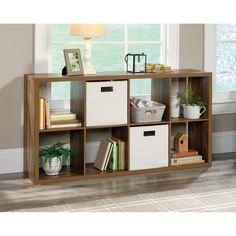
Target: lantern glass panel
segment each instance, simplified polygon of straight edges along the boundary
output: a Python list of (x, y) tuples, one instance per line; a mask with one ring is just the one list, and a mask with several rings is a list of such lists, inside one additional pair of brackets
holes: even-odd
[(135, 67), (133, 67), (134, 63), (134, 56), (133, 55), (129, 55), (128, 58), (128, 70), (129, 72), (133, 72), (133, 68)]

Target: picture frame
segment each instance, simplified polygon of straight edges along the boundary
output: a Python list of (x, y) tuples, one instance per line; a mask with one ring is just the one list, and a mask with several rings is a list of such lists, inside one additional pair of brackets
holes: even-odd
[(75, 49), (64, 49), (64, 55), (67, 72), (68, 77), (69, 76), (72, 75), (83, 75), (83, 67), (80, 50), (81, 49), (77, 48)]

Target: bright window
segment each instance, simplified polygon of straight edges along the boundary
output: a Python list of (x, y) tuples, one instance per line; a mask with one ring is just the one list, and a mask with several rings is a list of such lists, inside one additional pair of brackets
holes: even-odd
[(236, 91), (236, 24), (219, 24), (221, 25), (217, 25), (217, 42), (216, 57), (217, 61), (216, 66), (216, 91), (220, 92), (223, 91)]
[[(147, 54), (147, 59), (149, 63), (159, 63), (165, 61), (165, 26), (158, 24), (115, 24), (111, 25), (106, 25), (106, 35), (101, 37), (93, 37), (92, 54), (92, 62), (94, 67), (97, 72), (114, 71), (124, 71), (125, 67), (124, 56), (128, 53), (143, 53)], [(54, 73), (60, 73), (65, 63), (64, 62), (63, 49), (68, 48), (80, 48), (83, 56), (84, 46), (84, 41), (82, 37), (76, 36), (68, 36), (68, 25), (62, 24), (51, 25), (50, 35), (51, 49), (50, 71)], [(51, 95), (52, 99), (68, 99), (70, 95), (70, 86), (69, 82), (52, 83)], [(145, 95), (150, 94), (151, 88), (151, 81), (146, 79), (144, 83), (140, 81), (134, 81), (131, 85), (131, 95)]]
[(205, 53), (204, 62), (205, 66), (205, 70), (212, 72), (213, 76), (212, 84), (213, 104), (213, 114), (230, 114), (236, 112), (236, 25), (230, 24), (206, 24), (204, 33), (205, 35), (205, 45), (204, 49)]

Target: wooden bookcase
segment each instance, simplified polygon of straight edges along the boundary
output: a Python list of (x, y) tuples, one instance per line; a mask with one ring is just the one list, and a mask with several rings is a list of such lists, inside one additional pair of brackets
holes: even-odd
[[(79, 76), (64, 76), (52, 74), (31, 74), (25, 75), (24, 80), (24, 139), (25, 173), (32, 182), (36, 184), (43, 184), (57, 182), (79, 180), (115, 176), (119, 176), (143, 173), (151, 173), (183, 169), (206, 167), (211, 166), (211, 144), (212, 106), (211, 102), (212, 98), (212, 73), (190, 70), (179, 70), (174, 72), (133, 74), (129, 73), (112, 73), (91, 75)], [(86, 82), (91, 81), (119, 81), (126, 80), (128, 84), (127, 101), (127, 124), (86, 127)], [(129, 170), (130, 150), (129, 151), (130, 127), (157, 125), (162, 125), (167, 123), (169, 132), (169, 150), (169, 166), (160, 168), (136, 170)], [(52, 82), (71, 81), (70, 110), (75, 113), (82, 122), (82, 126), (74, 128), (63, 128), (39, 130), (39, 107), (40, 91), (42, 87), (50, 87)], [(86, 144), (89, 137), (91, 137), (96, 130), (103, 130), (108, 131), (113, 135), (126, 141), (127, 145), (126, 152), (126, 169), (121, 171), (100, 171), (94, 168), (92, 164), (87, 164)], [(132, 81), (138, 79), (151, 79), (151, 99), (165, 104), (166, 106), (162, 121), (158, 122), (154, 122), (134, 123), (130, 121), (130, 105), (129, 101), (130, 93), (130, 85)], [(200, 119), (192, 120), (181, 118), (175, 119), (171, 119), (170, 103), (173, 87), (177, 82), (180, 91), (190, 84), (194, 92), (204, 97), (207, 104), (207, 110)], [(40, 163), (39, 150), (41, 145), (45, 145), (44, 140), (52, 140), (55, 142), (65, 135), (68, 137), (68, 141), (72, 152), (70, 165), (63, 168), (59, 175), (55, 176), (48, 176), (44, 174), (40, 167)], [(171, 145), (173, 137), (178, 130), (185, 130), (189, 137), (189, 147), (193, 149), (197, 149), (204, 159), (204, 163), (189, 164), (174, 166), (170, 166), (170, 155)]]

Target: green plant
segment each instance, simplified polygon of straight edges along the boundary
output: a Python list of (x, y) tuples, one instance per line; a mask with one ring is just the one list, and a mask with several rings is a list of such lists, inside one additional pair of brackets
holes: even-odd
[(64, 147), (65, 143), (58, 142), (48, 147), (44, 147), (40, 149), (40, 155), (42, 159), (42, 165), (44, 166), (48, 160), (50, 166), (51, 168), (51, 163), (53, 158), (55, 158), (55, 157), (63, 162), (68, 160), (69, 157), (71, 152), (69, 149)]
[(181, 92), (178, 92), (177, 95), (178, 102), (177, 106), (182, 105), (199, 106), (205, 106), (206, 104), (202, 97), (199, 96), (193, 93), (192, 89), (189, 86), (185, 91)]

